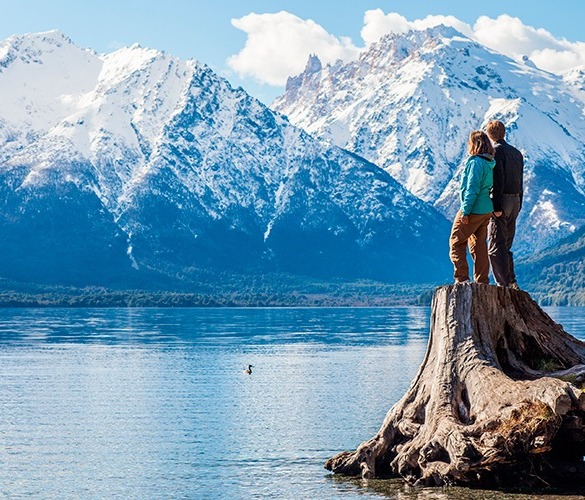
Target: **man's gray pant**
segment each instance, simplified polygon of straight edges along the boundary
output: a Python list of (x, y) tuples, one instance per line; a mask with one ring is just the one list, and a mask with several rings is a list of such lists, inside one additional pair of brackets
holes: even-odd
[(511, 250), (516, 230), (516, 222), (521, 206), (521, 200), (519, 195), (508, 195), (504, 194), (502, 200), (502, 215), (499, 217), (492, 216), (488, 229), (488, 254), (493, 274), (497, 284), (501, 286), (506, 286), (516, 282), (516, 278), (514, 270), (513, 255)]

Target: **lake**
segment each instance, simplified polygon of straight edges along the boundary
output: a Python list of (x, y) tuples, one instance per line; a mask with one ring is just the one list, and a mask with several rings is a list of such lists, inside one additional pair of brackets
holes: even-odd
[[(398, 307), (392, 308), (254, 309), (0, 309), (0, 494), (5, 497), (68, 498), (417, 498), (528, 498), (455, 488), (430, 490), (406, 488), (400, 481), (362, 481), (337, 478), (322, 468), (325, 460), (340, 451), (352, 449), (376, 433), (388, 409), (405, 393), (427, 349), (430, 309), (423, 307)], [(585, 308), (547, 308), (548, 313), (574, 335), (585, 340)], [(251, 376), (242, 372), (249, 363), (253, 366)]]

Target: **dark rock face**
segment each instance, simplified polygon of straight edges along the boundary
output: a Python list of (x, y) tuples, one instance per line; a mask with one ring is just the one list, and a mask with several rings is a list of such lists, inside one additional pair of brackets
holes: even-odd
[(110, 213), (104, 210), (100, 201), (93, 193), (80, 191), (72, 186), (63, 185), (58, 189), (48, 188), (7, 192), (2, 188), (4, 204), (0, 221), (0, 232), (2, 236), (2, 257), (0, 261), (0, 275), (10, 279), (27, 282), (51, 284), (69, 284), (77, 286), (91, 285), (111, 285), (129, 278), (133, 271), (127, 253), (127, 237), (114, 221)]

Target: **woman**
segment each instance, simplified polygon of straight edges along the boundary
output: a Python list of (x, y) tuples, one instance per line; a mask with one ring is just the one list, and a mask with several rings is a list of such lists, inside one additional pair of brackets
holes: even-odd
[(469, 135), (468, 148), (469, 157), (466, 162), (461, 181), (460, 192), (461, 207), (456, 216), (453, 225), (450, 238), (450, 258), (454, 265), (454, 275), (456, 283), (469, 282), (469, 271), (466, 255), (466, 248), (468, 244), (474, 264), (474, 282), (489, 284), (489, 265), (487, 249), (487, 228), (493, 209), (490, 193), (493, 183), (494, 149), (487, 135), (481, 131), (474, 131)]

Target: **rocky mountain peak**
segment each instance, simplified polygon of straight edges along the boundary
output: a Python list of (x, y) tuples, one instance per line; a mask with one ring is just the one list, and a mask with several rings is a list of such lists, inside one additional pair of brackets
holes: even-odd
[[(574, 86), (556, 75), (540, 70), (528, 61), (518, 62), (483, 46), (451, 28), (439, 27), (385, 36), (365, 50), (357, 61), (325, 66), (310, 77), (305, 74), (296, 80), (297, 85), (274, 102), (272, 107), (312, 134), (366, 158), (381, 167), (419, 198), (435, 205), (449, 218), (457, 207), (457, 178), (466, 156), (465, 146), (469, 132), (484, 127), (490, 119), (502, 119), (508, 128), (508, 139), (525, 153), (527, 201), (520, 220), (530, 228), (519, 237), (520, 253), (536, 246), (543, 248), (585, 223), (585, 145), (584, 99)], [(579, 82), (578, 74), (569, 78)]]

